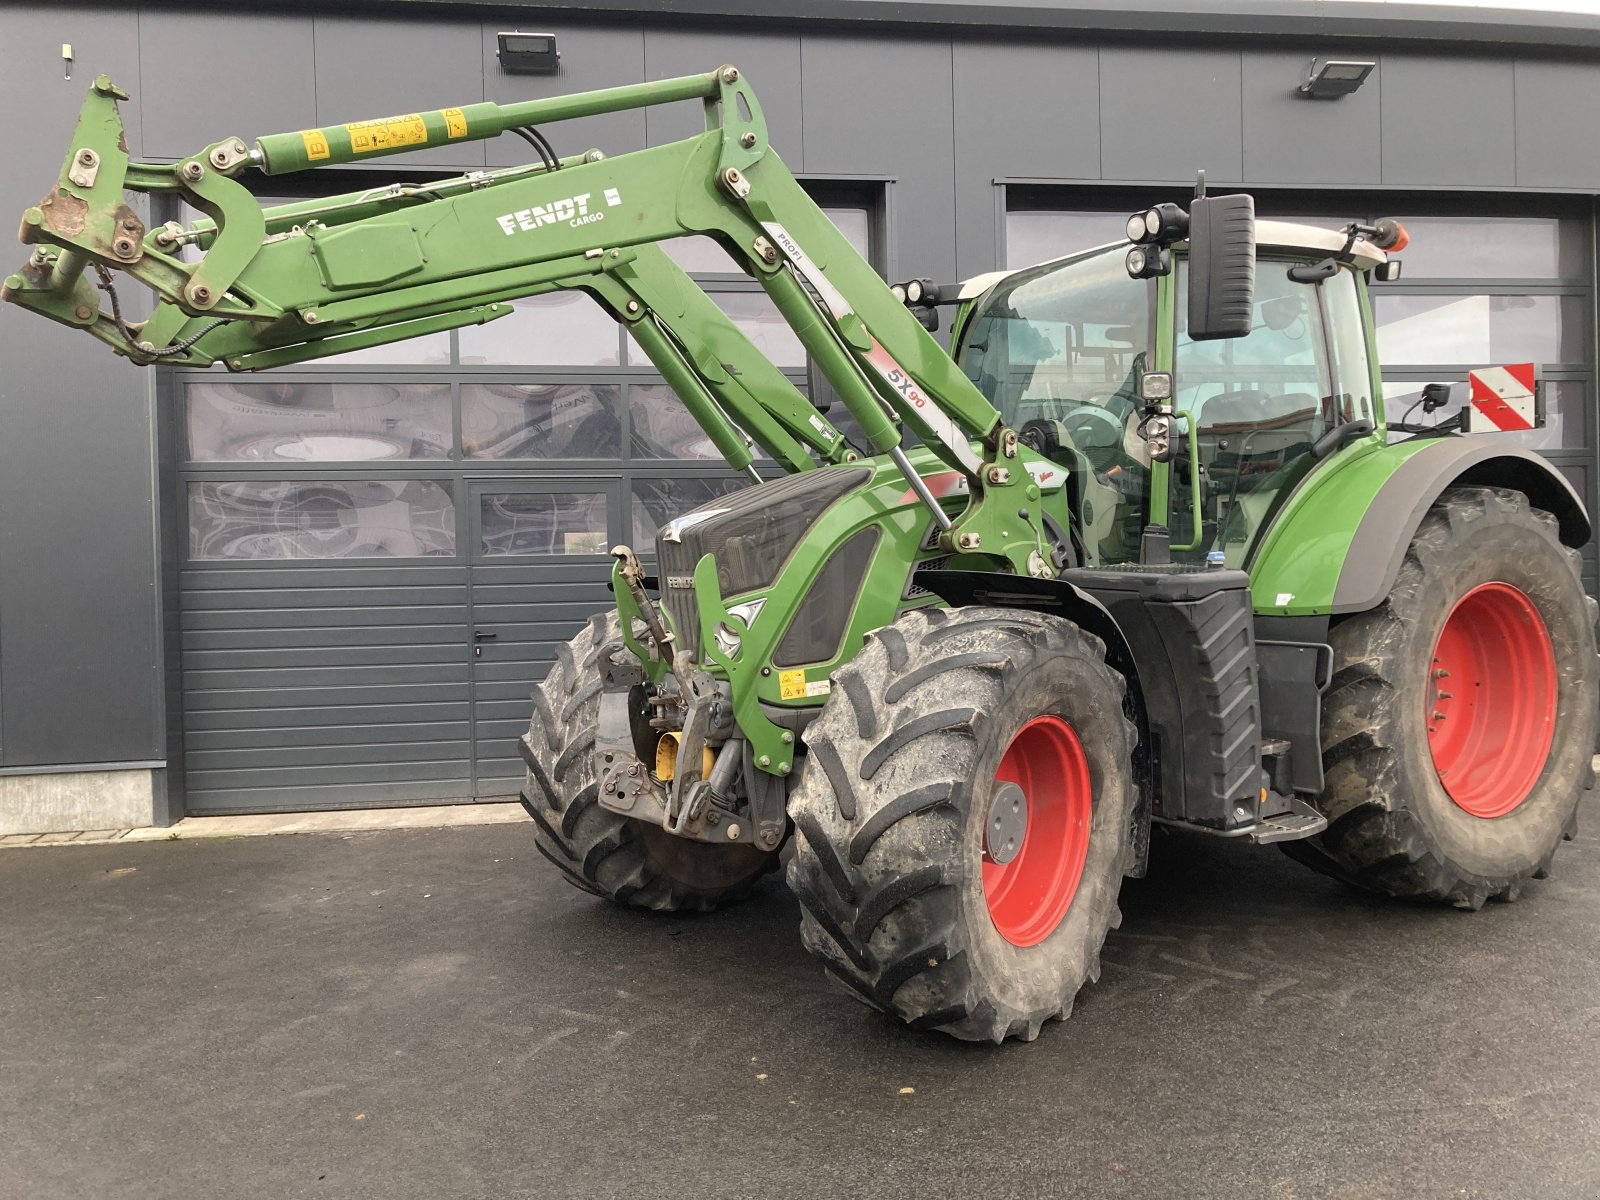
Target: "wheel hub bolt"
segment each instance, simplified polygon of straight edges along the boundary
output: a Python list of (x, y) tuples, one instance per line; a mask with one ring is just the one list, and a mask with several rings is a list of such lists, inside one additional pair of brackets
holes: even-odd
[(992, 793), (984, 828), (985, 852), (991, 861), (998, 865), (1003, 865), (1012, 861), (1020, 851), (1026, 836), (1028, 814), (1027, 795), (1018, 784), (1010, 781), (998, 781)]

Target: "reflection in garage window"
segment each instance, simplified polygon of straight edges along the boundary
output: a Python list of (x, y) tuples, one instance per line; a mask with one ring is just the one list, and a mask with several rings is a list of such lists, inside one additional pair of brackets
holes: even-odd
[(305, 462), (448, 459), (452, 440), (451, 394), (449, 384), (400, 384), (357, 382), (236, 382), (207, 380), (186, 385), (189, 456), (192, 461), (272, 461)]
[(617, 386), (585, 383), (528, 385), (464, 383), (461, 388), (463, 453), (470, 458), (503, 459), (613, 459), (621, 456), (620, 398)]
[(1006, 259), (1007, 269), (1016, 270), (1123, 239), (1128, 214), (1105, 211), (1045, 211), (1008, 211), (1005, 221)]
[(480, 503), (481, 552), (487, 556), (601, 554), (608, 551), (608, 494), (604, 493), (512, 492), (482, 495)]
[[(1574, 449), (1587, 446), (1590, 434), (1584, 384), (1578, 381), (1541, 380), (1539, 385), (1546, 407), (1545, 427), (1513, 432), (1495, 432), (1497, 442), (1533, 450)], [(1450, 401), (1430, 415), (1421, 410), (1423, 382), (1385, 382), (1383, 386), (1386, 413), (1391, 422), (1403, 420), (1410, 424), (1433, 425), (1456, 416), (1469, 401), (1470, 387), (1465, 380), (1448, 381)]]
[(455, 509), (448, 490), (437, 482), (421, 480), (350, 480), (250, 481), (189, 483), (190, 558), (197, 560), (242, 560), (403, 558), (453, 555), (455, 548)]
[(322, 360), (331, 365), (349, 366), (354, 365), (388, 365), (403, 366), (426, 365), (448, 365), (451, 361), (450, 337), (447, 331), (411, 337), (367, 348), (329, 356)]
[(629, 388), (630, 411), (632, 423), (632, 456), (644, 458), (716, 460), (721, 457), (715, 446), (671, 389), (665, 386), (634, 385)]
[(783, 318), (773, 301), (762, 291), (727, 291), (713, 294), (712, 298), (762, 354), (781, 369), (803, 368), (807, 360), (806, 351), (793, 329)]
[(1464, 362), (1479, 365), (1532, 361), (1543, 363), (1576, 363), (1585, 361), (1583, 301), (1581, 297), (1549, 295), (1503, 295), (1397, 294), (1380, 292), (1374, 297), (1380, 360), (1386, 366)]
[(512, 313), (483, 325), (463, 327), (458, 334), (461, 365), (605, 366), (619, 363), (620, 334), (616, 322), (590, 298), (581, 292), (565, 291), (515, 299)]
[(1587, 222), (1555, 218), (1515, 217), (1418, 217), (1402, 215), (1398, 218), (1410, 233), (1410, 244), (1402, 255), (1405, 279), (1504, 279), (1527, 280), (1583, 279), (1587, 274)]
[(696, 478), (635, 479), (632, 500), (632, 525), (635, 549), (643, 553), (653, 553), (656, 532), (661, 524), (712, 500), (748, 485), (748, 481), (732, 478), (710, 479)]

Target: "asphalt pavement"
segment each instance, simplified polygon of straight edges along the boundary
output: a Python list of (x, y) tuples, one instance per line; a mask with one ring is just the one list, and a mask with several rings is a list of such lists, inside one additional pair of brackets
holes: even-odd
[(567, 886), (539, 856), (528, 825), (28, 849), (0, 852), (0, 1197), (20, 1198), (377, 1198), (932, 1197), (1357, 1198), (1386, 1197), (1593, 1198), (1600, 1192), (1600, 803), (1588, 798), (1586, 829), (1521, 901), (1472, 914), (1370, 898), (1299, 868), (1274, 850), (1187, 839), (1162, 845), (1152, 878), (1124, 886), (1125, 925), (1107, 944), (1105, 977), (1032, 1045), (974, 1046), (904, 1029), (832, 987), (798, 944), (796, 906), (776, 877), (734, 909), (692, 919), (619, 910)]

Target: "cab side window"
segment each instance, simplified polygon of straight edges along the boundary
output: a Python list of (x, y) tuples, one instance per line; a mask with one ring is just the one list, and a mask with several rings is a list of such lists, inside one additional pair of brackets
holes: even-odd
[[(1365, 346), (1353, 276), (1343, 268), (1325, 284), (1295, 282), (1288, 274), (1294, 261), (1263, 258), (1258, 262), (1252, 331), (1246, 337), (1197, 342), (1188, 339), (1183, 312), (1179, 314), (1175, 357), (1175, 404), (1185, 436), (1172, 464), (1170, 517), (1174, 549), (1180, 558), (1202, 559), (1208, 550), (1222, 550), (1229, 567), (1242, 567), (1280, 497), (1310, 468), (1312, 443), (1328, 428), (1371, 411), (1369, 375), (1361, 375), (1356, 395), (1345, 380), (1365, 363)], [(1348, 297), (1350, 309), (1334, 315), (1340, 334), (1330, 339), (1325, 288)], [(1199, 506), (1196, 511), (1194, 463), (1189, 459), (1187, 433), (1192, 425), (1198, 452)], [(1187, 283), (1180, 274), (1178, 295), (1184, 296)]]

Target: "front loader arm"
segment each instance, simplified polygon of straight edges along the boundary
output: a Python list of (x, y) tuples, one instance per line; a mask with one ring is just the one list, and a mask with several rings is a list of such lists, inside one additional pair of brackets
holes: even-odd
[[(842, 439), (654, 243), (695, 233), (713, 237), (766, 290), (862, 429), (871, 451), (891, 456), (944, 531), (946, 549), (994, 558), (1018, 571), (1050, 573), (1037, 493), (998, 414), (813, 203), (768, 144), (759, 104), (735, 68), (704, 75), (515, 105), (487, 104), (264, 137), (252, 148), (230, 137), (170, 166), (129, 163), (122, 146), (114, 85), (97, 78), (56, 190), (23, 218), (22, 239), (38, 247), (21, 273), (6, 280), (4, 298), (95, 335), (132, 360), (257, 369), (312, 359), (506, 315), (511, 299), (562, 289), (584, 290), (625, 323), (733, 465), (749, 469), (748, 435), (792, 471), (850, 457)], [(537, 122), (698, 97), (706, 107), (705, 134), (609, 159), (598, 153), (408, 189), (382, 189), (264, 212), (236, 177), (249, 168), (277, 174), (498, 134)], [(902, 452), (902, 425), (969, 481), (967, 507), (949, 518)], [(123, 189), (178, 194), (208, 216), (187, 232), (170, 225), (148, 232), (125, 204)], [(158, 298), (148, 322), (127, 322), (108, 283), (114, 269), (146, 284)], [(187, 242), (205, 251), (199, 263), (184, 262), (179, 252)]]

